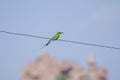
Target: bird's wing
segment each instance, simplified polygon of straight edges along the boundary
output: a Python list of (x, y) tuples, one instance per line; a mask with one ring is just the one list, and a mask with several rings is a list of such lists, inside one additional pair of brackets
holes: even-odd
[(46, 45), (41, 48), (43, 48), (48, 45), (53, 41), (58, 39), (60, 36), (61, 35), (57, 33), (47, 42), (49, 43), (44, 44)]
[(50, 40), (55, 41), (53, 40), (57, 40), (60, 36), (60, 34), (56, 33)]

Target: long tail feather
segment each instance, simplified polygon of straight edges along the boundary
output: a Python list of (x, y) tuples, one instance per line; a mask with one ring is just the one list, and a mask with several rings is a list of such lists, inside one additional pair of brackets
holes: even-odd
[(42, 47), (39, 49), (44, 49), (42, 48), (46, 47), (46, 45)]
[(47, 42), (45, 46), (49, 45), (50, 43), (49, 41), (48, 44)]
[(49, 45), (50, 43), (50, 41), (47, 43), (42, 47), (41, 48), (41, 49)]

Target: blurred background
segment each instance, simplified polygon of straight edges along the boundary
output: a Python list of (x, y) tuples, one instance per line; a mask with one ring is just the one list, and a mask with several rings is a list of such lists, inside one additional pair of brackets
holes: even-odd
[[(4, 0), (0, 0), (0, 30), (8, 31), (12, 32), (28, 34), (36, 35), (37, 36), (50, 37), (55, 33), (58, 31), (64, 32), (65, 33), (61, 35), (60, 39), (71, 40), (81, 42), (82, 42), (105, 45), (109, 46), (120, 47), (120, 1), (118, 0), (59, 0), (61, 1), (55, 0)], [(20, 77), (20, 72), (23, 66), (28, 62), (34, 59), (38, 56), (41, 51), (45, 51), (49, 52), (50, 55), (54, 55), (56, 57), (60, 60), (64, 60), (68, 59), (73, 60), (79, 63), (85, 67), (86, 68), (87, 68), (86, 59), (87, 55), (90, 54), (94, 55), (98, 64), (98, 65), (102, 65), (107, 68), (109, 72), (108, 76), (110, 80), (119, 80), (120, 78), (120, 50), (96, 47), (70, 43), (56, 41), (52, 43), (47, 47), (43, 48), (45, 49), (39, 49), (44, 45), (45, 45), (48, 40), (21, 36), (17, 36), (8, 34), (0, 33), (0, 79), (3, 80), (18, 80)]]

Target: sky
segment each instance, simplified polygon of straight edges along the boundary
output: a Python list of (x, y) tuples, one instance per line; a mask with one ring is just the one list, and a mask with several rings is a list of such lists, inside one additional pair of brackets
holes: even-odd
[[(61, 35), (60, 39), (70, 40), (74, 41), (90, 43), (110, 46), (119, 47), (120, 47), (120, 0), (0, 0), (0, 30), (2, 30), (19, 33), (30, 34), (38, 36), (49, 37), (51, 37), (55, 32), (60, 31), (64, 32), (65, 33)], [(108, 76), (109, 80), (120, 80), (120, 50), (119, 50), (89, 46), (71, 43), (56, 41), (52, 43), (47, 47), (43, 49), (39, 49), (49, 40), (20, 36), (16, 36), (8, 34), (0, 33), (0, 80), (20, 80), (20, 73), (23, 66), (27, 63), (37, 58), (42, 51), (47, 51), (50, 55), (54, 56), (59, 60), (72, 60), (78, 63), (84, 67), (87, 68), (87, 61), (86, 59), (89, 54), (92, 54), (95, 58), (97, 62), (97, 65), (103, 67), (107, 68), (108, 72)]]

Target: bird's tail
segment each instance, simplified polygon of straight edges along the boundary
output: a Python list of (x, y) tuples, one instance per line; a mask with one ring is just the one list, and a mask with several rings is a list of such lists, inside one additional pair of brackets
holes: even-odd
[(47, 43), (42, 47), (41, 48), (41, 49), (49, 45), (50, 43), (50, 41)]
[(50, 40), (49, 42), (44, 45), (47, 46), (50, 44)]
[(40, 48), (40, 49), (44, 48), (46, 45)]

